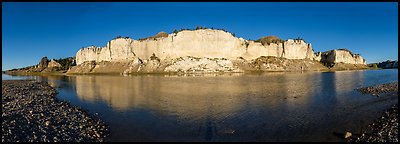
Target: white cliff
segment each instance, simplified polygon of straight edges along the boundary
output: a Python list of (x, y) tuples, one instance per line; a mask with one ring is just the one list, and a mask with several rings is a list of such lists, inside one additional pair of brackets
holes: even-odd
[(332, 50), (325, 52), (319, 54), (320, 58), (320, 61), (323, 62), (331, 64), (340, 63), (353, 64), (357, 64), (366, 65), (366, 61), (360, 55), (351, 53), (349, 50), (345, 49), (334, 49), (336, 50)]
[[(184, 30), (177, 33), (167, 34), (165, 33), (161, 36), (152, 37), (148, 39), (136, 40), (128, 38), (117, 38), (110, 41), (103, 47), (90, 46), (79, 50), (76, 55), (76, 64), (79, 66), (83, 64), (90, 65), (98, 63), (104, 63), (106, 68), (116, 62), (120, 64), (123, 73), (142, 72), (154, 72), (154, 70), (161, 72), (192, 71), (201, 71), (205, 72), (222, 71), (242, 71), (240, 68), (233, 66), (232, 61), (237, 60), (238, 58), (250, 61), (258, 58), (262, 56), (269, 56), (288, 59), (300, 59), (333, 63), (366, 64), (365, 60), (361, 56), (351, 54), (351, 52), (342, 50), (335, 50), (327, 52), (314, 54), (311, 44), (298, 39), (294, 40), (292, 39), (275, 43), (264, 44), (235, 37), (231, 33), (220, 30), (204, 29), (198, 30)], [(89, 71), (105, 71), (98, 66), (91, 68), (86, 68), (85, 72)], [(120, 72), (119, 68), (115, 68), (115, 72)], [(157, 60), (152, 59), (157, 57)], [(220, 60), (214, 60), (215, 58)]]
[(188, 56), (199, 57), (235, 59), (239, 57), (242, 57), (246, 59), (254, 59), (263, 56), (270, 56), (281, 57), (291, 59), (312, 59), (314, 53), (310, 44), (308, 44), (301, 40), (299, 41), (289, 40), (284, 43), (276, 44), (273, 43), (265, 46), (258, 42), (244, 40), (244, 39), (235, 37), (230, 33), (219, 30), (203, 29), (194, 31), (186, 30), (182, 31), (176, 34), (169, 34), (168, 37), (161, 37), (154, 40), (153, 39), (141, 40), (135, 40), (128, 38), (119, 38), (109, 41), (106, 46), (101, 48), (92, 46), (79, 50), (76, 55), (76, 61), (78, 65), (86, 61), (94, 61), (98, 62), (105, 61), (130, 61), (135, 55), (141, 59), (147, 59), (154, 53), (159, 59), (173, 59)]

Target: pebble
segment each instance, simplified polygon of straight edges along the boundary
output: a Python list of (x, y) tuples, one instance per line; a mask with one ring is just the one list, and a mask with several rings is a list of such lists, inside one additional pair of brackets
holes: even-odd
[(385, 93), (398, 91), (398, 82), (394, 82), (392, 83), (388, 83), (374, 86), (361, 88), (357, 89), (359, 91), (364, 94), (370, 94), (376, 96), (381, 96), (378, 94), (383, 93)]
[(398, 105), (394, 105), (388, 110), (383, 115), (385, 116), (382, 116), (376, 120), (366, 128), (363, 129), (362, 133), (359, 137), (353, 138), (348, 141), (353, 142), (398, 142)]
[(51, 121), (46, 121), (45, 124), (45, 126), (49, 126), (50, 122)]
[[(380, 116), (380, 117), (367, 127), (363, 129), (363, 131), (361, 135), (357, 137), (353, 138), (348, 141), (353, 142), (398, 142), (398, 105), (396, 104), (389, 109)], [(394, 82), (392, 83), (388, 83), (375, 86), (362, 88), (358, 89), (357, 90), (364, 94), (371, 94), (380, 97), (381, 94), (387, 93), (387, 95), (391, 95), (398, 96), (398, 82)]]
[(344, 136), (345, 139), (350, 138), (352, 135), (352, 133), (350, 132), (346, 132)]
[[(103, 142), (105, 137), (109, 136), (109, 132), (105, 123), (96, 117), (99, 116), (93, 117), (83, 110), (77, 107), (71, 105), (67, 102), (60, 101), (54, 96), (58, 93), (53, 88), (44, 82), (36, 82), (32, 80), (2, 80), (2, 133), (2, 142)], [(95, 133), (95, 135), (90, 135), (89, 130)], [(85, 129), (89, 127), (92, 129)]]

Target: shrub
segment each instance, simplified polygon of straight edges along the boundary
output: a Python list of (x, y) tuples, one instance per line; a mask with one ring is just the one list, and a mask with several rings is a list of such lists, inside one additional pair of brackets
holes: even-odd
[(69, 58), (65, 58), (55, 59), (56, 63), (57, 61), (61, 66), (62, 67), (57, 70), (68, 70), (70, 67), (75, 66), (76, 66), (76, 64), (73, 57), (67, 57)]
[(178, 30), (174, 29), (173, 33), (176, 34), (179, 32)]
[(138, 40), (144, 40), (149, 39), (156, 40), (157, 38), (164, 37), (168, 37), (168, 34), (164, 32), (160, 32), (158, 33), (154, 36), (152, 36), (145, 38), (141, 38)]
[(266, 36), (264, 37), (263, 37), (255, 41), (255, 42), (259, 42), (263, 44), (264, 45), (270, 45), (271, 43), (275, 43), (277, 44), (282, 43), (285, 41), (275, 36)]
[(150, 55), (150, 59), (152, 60), (156, 60), (160, 62), (160, 58), (156, 57), (154, 52), (151, 57)]
[(249, 44), (249, 42), (247, 41), (245, 41), (246, 48), (248, 48)]

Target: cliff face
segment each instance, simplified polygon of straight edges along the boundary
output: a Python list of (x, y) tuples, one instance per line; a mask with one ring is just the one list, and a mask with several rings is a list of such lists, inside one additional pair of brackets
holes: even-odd
[[(341, 63), (365, 65), (365, 61), (361, 56), (352, 54), (349, 50), (334, 50), (322, 53), (320, 52), (314, 54), (311, 44), (307, 43), (302, 40), (296, 39), (297, 40), (290, 39), (286, 41), (281, 40), (270, 43), (264, 43), (246, 40), (242, 38), (234, 37), (231, 33), (220, 30), (201, 29), (199, 30), (186, 30), (176, 33), (152, 37), (146, 39), (136, 40), (128, 38), (117, 38), (110, 41), (103, 47), (90, 46), (79, 50), (76, 55), (76, 64), (81, 67), (74, 68), (68, 72), (74, 73), (109, 72), (107, 68), (115, 64), (121, 65), (121, 67), (115, 67), (112, 72), (128, 73), (139, 72), (156, 72), (199, 71), (211, 72), (220, 71), (231, 71), (238, 72), (243, 70), (233, 65), (233, 61), (240, 59), (248, 62), (264, 56), (265, 57), (269, 56), (291, 60), (300, 60), (315, 61), (330, 64)], [(292, 70), (294, 69), (285, 67), (281, 70)], [(304, 67), (299, 68), (304, 69)]]
[(110, 61), (119, 62), (132, 60), (135, 55), (141, 59), (147, 59), (154, 53), (159, 59), (173, 59), (186, 56), (214, 58), (222, 58), (235, 59), (239, 57), (242, 57), (246, 59), (254, 59), (263, 56), (272, 56), (290, 59), (313, 59), (313, 51), (311, 45), (301, 40), (299, 41), (289, 40), (283, 43), (266, 45), (265, 46), (258, 42), (244, 40), (244, 39), (235, 37), (230, 33), (219, 30), (202, 29), (202, 30), (189, 31), (189, 30), (182, 31), (176, 34), (169, 34), (168, 37), (162, 37), (154, 39), (140, 40), (135, 40), (128, 38), (119, 38), (109, 41), (106, 46), (101, 48), (92, 46), (79, 50), (76, 55), (77, 65), (81, 64), (86, 61), (94, 61), (98, 62), (105, 61)]
[(98, 61), (98, 60), (100, 53), (103, 50), (100, 47), (90, 46), (89, 47), (83, 48), (78, 51), (76, 55), (76, 63), (78, 64), (76, 65), (81, 64), (86, 61)]
[(46, 68), (47, 68), (48, 64), (49, 59), (48, 61), (47, 57), (43, 57), (40, 61), (38, 65), (37, 66), (37, 71), (40, 71)]
[(322, 59), (319, 61), (329, 64), (341, 63), (352, 64), (357, 64), (366, 65), (366, 62), (360, 55), (354, 54), (353, 55), (350, 51), (342, 49), (336, 49), (334, 50), (328, 51), (321, 54), (322, 55), (320, 59)]

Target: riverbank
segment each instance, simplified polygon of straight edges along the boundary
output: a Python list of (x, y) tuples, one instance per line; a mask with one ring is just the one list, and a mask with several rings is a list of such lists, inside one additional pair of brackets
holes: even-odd
[(280, 72), (325, 72), (346, 71), (367, 70), (379, 70), (381, 69), (367, 68), (362, 67), (364, 68), (354, 69), (333, 69), (325, 68), (327, 69), (307, 70), (292, 70), (288, 71), (282, 70), (252, 70), (246, 69), (245, 71), (235, 72), (226, 72), (222, 71), (216, 72), (165, 72), (161, 71), (153, 72), (136, 72), (127, 74), (120, 72), (100, 72), (80, 73), (71, 73), (51, 72), (35, 72), (15, 71), (3, 71), (4, 74), (19, 76), (36, 76), (51, 75), (55, 75), (60, 76), (67, 75), (144, 75), (142, 74), (149, 75), (161, 75), (159, 74), (166, 75), (198, 75), (196, 74), (203, 75), (216, 74), (216, 75), (220, 74), (224, 74), (253, 73), (266, 73), (275, 72), (273, 73)]
[[(398, 142), (398, 103), (384, 112), (380, 117), (363, 129), (361, 134), (357, 134), (353, 136), (348, 132), (349, 137), (348, 141), (351, 142)], [(393, 82), (395, 83), (390, 83), (374, 86), (357, 89), (359, 91), (364, 94), (371, 94), (379, 97), (380, 96), (384, 97), (387, 96), (398, 96), (398, 82)]]
[(348, 141), (353, 142), (398, 142), (398, 105), (395, 105), (383, 113), (380, 117), (367, 127), (365, 128), (364, 129), (362, 134), (352, 138)]
[(57, 71), (53, 72), (29, 72), (20, 70), (18, 71), (5, 71), (1, 72), (4, 74), (11, 75), (28, 76), (35, 76), (50, 75), (58, 75), (63, 76), (61, 75), (66, 75), (66, 73), (58, 72)]
[(357, 90), (364, 94), (370, 94), (379, 96), (379, 94), (393, 92), (397, 92), (398, 90), (398, 82), (394, 82), (394, 83), (381, 84), (381, 85), (374, 86), (362, 88), (361, 88)]
[(105, 123), (96, 116), (90, 116), (90, 114), (79, 108), (71, 105), (67, 102), (58, 100), (55, 96), (57, 92), (45, 82), (37, 82), (30, 80), (2, 80), (2, 142), (102, 142), (108, 134), (108, 129)]

